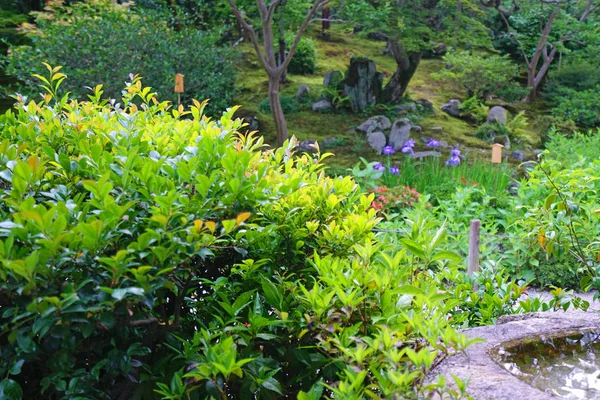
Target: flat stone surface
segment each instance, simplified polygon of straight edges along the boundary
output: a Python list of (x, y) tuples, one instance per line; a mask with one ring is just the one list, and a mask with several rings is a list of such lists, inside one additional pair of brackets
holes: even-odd
[(475, 344), (467, 348), (465, 354), (458, 354), (443, 361), (431, 374), (429, 379), (435, 380), (438, 375), (443, 375), (447, 378), (447, 382), (452, 382), (451, 373), (463, 380), (470, 379), (466, 390), (475, 400), (545, 400), (558, 398), (539, 390), (522, 381), (494, 362), (489, 355), (491, 350), (508, 341), (519, 340), (533, 336), (558, 333), (564, 331), (600, 328), (600, 313), (592, 312), (573, 311), (569, 312), (558, 312), (532, 313), (499, 317), (497, 325), (466, 329), (461, 332), (470, 338), (483, 338), (486, 342)]

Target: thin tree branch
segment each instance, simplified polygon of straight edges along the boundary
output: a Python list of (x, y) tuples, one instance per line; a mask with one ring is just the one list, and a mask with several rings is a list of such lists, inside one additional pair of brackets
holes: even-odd
[(262, 64), (264, 68), (270, 71), (270, 68), (266, 61), (265, 55), (263, 53), (261, 49), (258, 41), (258, 37), (252, 26), (247, 22), (242, 14), (235, 4), (234, 0), (227, 0), (231, 8), (234, 15), (250, 40), (254, 48), (260, 63)]
[(284, 61), (279, 68), (279, 74), (286, 70), (295, 52), (301, 38), (303, 34), (306, 30), (312, 18), (317, 11), (331, 1), (329, 0), (316, 0), (313, 6), (309, 11), (303, 21), (298, 31), (287, 55)]

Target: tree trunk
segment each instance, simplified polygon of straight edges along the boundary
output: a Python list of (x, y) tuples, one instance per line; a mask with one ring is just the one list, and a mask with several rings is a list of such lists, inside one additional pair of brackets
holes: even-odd
[(383, 100), (387, 103), (398, 103), (406, 91), (410, 82), (420, 63), (422, 56), (422, 52), (407, 52), (397, 39), (389, 39), (389, 47), (398, 67), (385, 87), (383, 91)]
[[(280, 33), (280, 37), (278, 41), (278, 66), (280, 66), (285, 62), (286, 52), (286, 42), (284, 36), (281, 36), (285, 33), (281, 32)], [(280, 83), (286, 83), (287, 81), (287, 67), (281, 74), (280, 79)]]
[(281, 147), (287, 138), (287, 126), (282, 107), (280, 102), (279, 91), (280, 84), (278, 75), (269, 76), (269, 99), (272, 116), (275, 124), (276, 132), (276, 143), (277, 147)]

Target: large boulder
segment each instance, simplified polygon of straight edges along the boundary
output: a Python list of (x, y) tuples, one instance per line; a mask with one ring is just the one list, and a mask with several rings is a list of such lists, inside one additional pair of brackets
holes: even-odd
[(431, 101), (424, 99), (420, 99), (422, 100), (417, 100), (415, 103), (422, 111), (429, 112), (433, 111), (433, 104)]
[(460, 117), (460, 108), (459, 108), (461, 104), (460, 100), (454, 99), (452, 99), (447, 103), (442, 106), (441, 105), (441, 110), (446, 113), (454, 117)]
[(503, 107), (499, 106), (495, 106), (490, 109), (490, 110), (487, 117), (487, 122), (494, 123), (502, 124), (503, 125), (507, 123), (507, 110)]
[(323, 82), (323, 86), (337, 88), (343, 82), (344, 78), (343, 73), (339, 71), (328, 71), (324, 76)]
[(417, 112), (417, 107), (416, 103), (411, 102), (403, 105), (399, 105), (394, 107), (394, 110), (398, 112)]
[(381, 96), (383, 79), (383, 75), (376, 71), (376, 65), (374, 61), (364, 58), (351, 58), (350, 65), (344, 83), (344, 90), (346, 94), (350, 99), (353, 111), (363, 111), (369, 106), (377, 104)]
[(356, 129), (365, 133), (370, 133), (377, 130), (383, 131), (388, 129), (392, 126), (391, 121), (387, 117), (382, 115), (378, 115), (370, 118), (364, 122), (359, 126)]
[(387, 143), (387, 139), (384, 133), (380, 131), (376, 131), (368, 134), (366, 139), (369, 146), (375, 150), (377, 154), (381, 154), (383, 150)]
[(310, 88), (305, 84), (301, 84), (298, 89), (296, 93), (295, 98), (298, 100), (302, 98), (310, 93)]
[(392, 127), (391, 132), (389, 138), (389, 145), (393, 146), (394, 150), (398, 151), (402, 148), (405, 143), (409, 140), (412, 127), (411, 121), (405, 118), (403, 118), (395, 121)]
[(312, 110), (315, 111), (319, 112), (323, 112), (331, 110), (333, 106), (331, 102), (327, 100), (322, 100), (320, 101), (312, 104)]

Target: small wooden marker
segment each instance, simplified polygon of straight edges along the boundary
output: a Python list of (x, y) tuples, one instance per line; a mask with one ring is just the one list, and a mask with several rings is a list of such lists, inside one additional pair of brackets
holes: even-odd
[[(469, 242), (467, 264), (467, 273), (471, 276), (479, 272), (479, 255), (480, 233), (481, 224), (480, 220), (474, 219), (470, 222)], [(478, 290), (478, 286), (479, 285), (475, 284), (473, 289)]]
[(493, 163), (500, 164), (502, 161), (502, 149), (504, 146), (500, 144), (493, 144), (492, 147), (492, 157), (491, 162)]
[(178, 106), (180, 103), (180, 94), (184, 92), (184, 76), (183, 74), (177, 73), (175, 76), (175, 83), (174, 92), (178, 94)]

